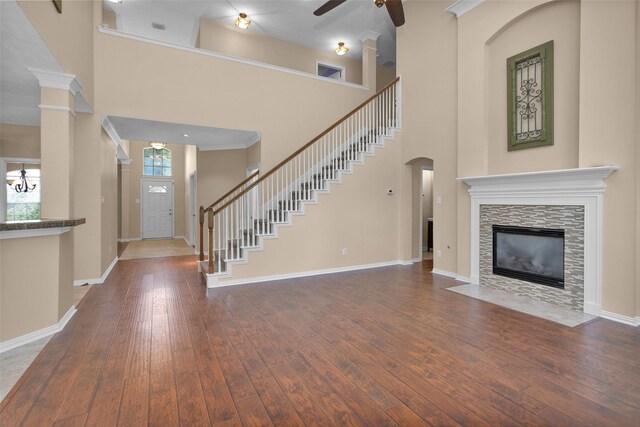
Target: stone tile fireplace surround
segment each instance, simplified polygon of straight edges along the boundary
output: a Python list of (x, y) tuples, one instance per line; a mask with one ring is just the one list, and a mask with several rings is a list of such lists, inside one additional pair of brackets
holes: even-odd
[[(471, 284), (550, 303), (596, 316), (600, 315), (601, 299), (601, 261), (602, 197), (606, 187), (604, 180), (619, 167), (616, 166), (599, 167), (488, 176), (458, 178), (470, 186), (471, 204)], [(565, 275), (565, 289), (559, 289), (492, 274), (492, 224), (565, 229), (564, 269)]]

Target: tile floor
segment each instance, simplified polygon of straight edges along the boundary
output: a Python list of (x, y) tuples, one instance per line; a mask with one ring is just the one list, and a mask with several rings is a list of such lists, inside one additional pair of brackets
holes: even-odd
[(548, 303), (540, 301), (536, 301), (529, 298), (510, 294), (478, 285), (467, 284), (448, 288), (451, 291), (518, 311), (559, 323), (567, 326), (574, 327), (596, 318), (588, 314), (572, 310)]

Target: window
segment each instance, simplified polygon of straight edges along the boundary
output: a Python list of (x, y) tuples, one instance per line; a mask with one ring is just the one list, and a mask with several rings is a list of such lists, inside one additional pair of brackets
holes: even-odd
[(323, 77), (343, 81), (345, 80), (345, 67), (334, 66), (317, 62), (316, 61), (317, 67), (317, 75)]
[(172, 176), (171, 169), (171, 151), (165, 148), (159, 149), (151, 147), (144, 148), (144, 169), (143, 174), (146, 176)]
[(31, 184), (36, 186), (32, 191), (26, 192), (20, 192), (16, 191), (16, 184), (20, 184), (21, 172), (23, 165), (15, 163), (6, 163), (7, 170), (5, 183), (6, 203), (6, 221), (40, 220), (41, 181), (39, 165), (25, 165), (26, 176)]

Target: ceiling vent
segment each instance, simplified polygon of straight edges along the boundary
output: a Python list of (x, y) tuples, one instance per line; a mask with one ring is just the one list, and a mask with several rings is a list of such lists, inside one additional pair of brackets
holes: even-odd
[(152, 22), (152, 26), (154, 29), (161, 30), (165, 31), (165, 25), (160, 23)]

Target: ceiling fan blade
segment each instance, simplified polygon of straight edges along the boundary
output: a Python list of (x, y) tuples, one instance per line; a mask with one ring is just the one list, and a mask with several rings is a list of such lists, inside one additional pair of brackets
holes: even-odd
[(405, 22), (405, 18), (404, 13), (402, 2), (401, 0), (386, 0), (385, 5), (386, 3), (387, 10), (395, 26), (398, 27), (402, 26)]
[(324, 4), (312, 13), (317, 16), (320, 16), (331, 10), (336, 7), (345, 2), (347, 0), (330, 0)]

